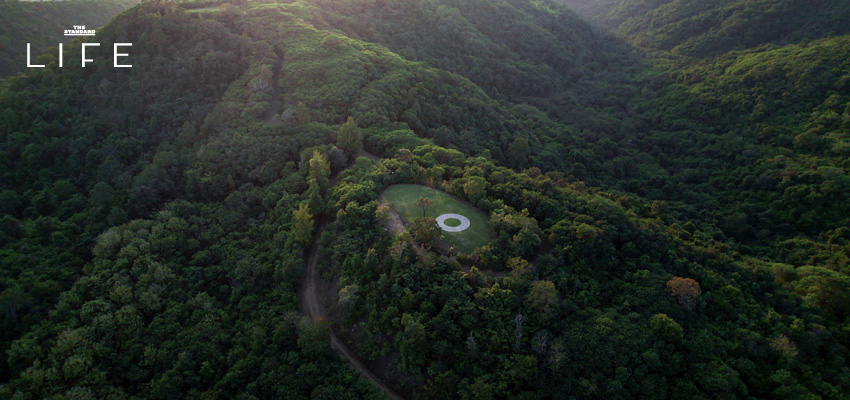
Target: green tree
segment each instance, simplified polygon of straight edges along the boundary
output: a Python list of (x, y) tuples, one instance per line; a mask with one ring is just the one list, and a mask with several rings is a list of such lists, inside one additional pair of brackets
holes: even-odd
[(517, 279), (521, 279), (531, 274), (533, 266), (526, 260), (520, 257), (512, 257), (507, 261), (506, 265), (507, 269), (510, 273), (511, 277)]
[(299, 326), (297, 344), (300, 350), (311, 357), (315, 358), (325, 353), (329, 347), (330, 341), (330, 328), (327, 322), (320, 318), (313, 321), (303, 318)]
[(17, 320), (18, 316), (17, 311), (26, 306), (30, 303), (30, 296), (25, 293), (16, 287), (11, 287), (0, 292), (0, 309), (12, 320)]
[(375, 217), (378, 222), (383, 225), (389, 221), (391, 211), (390, 206), (387, 202), (382, 201), (378, 205), (375, 212)]
[(520, 169), (525, 168), (527, 162), (527, 158), (530, 151), (530, 146), (528, 140), (523, 138), (521, 138), (512, 142), (508, 147), (508, 155), (514, 167)]
[(558, 292), (553, 282), (545, 280), (537, 280), (532, 283), (530, 291), (528, 295), (528, 300), (533, 308), (549, 316), (554, 310), (558, 303)]
[(337, 145), (350, 155), (354, 155), (362, 149), (362, 134), (359, 128), (354, 121), (353, 117), (349, 116), (346, 122), (340, 127), (337, 138)]
[(338, 172), (345, 168), (348, 163), (348, 158), (342, 150), (336, 146), (333, 146), (328, 152), (328, 158), (330, 162), (331, 167), (333, 172)]
[(674, 277), (667, 283), (667, 287), (671, 290), (671, 295), (683, 309), (692, 310), (697, 304), (696, 300), (702, 293), (699, 283), (692, 279), (679, 277)]
[(441, 237), (441, 231), (434, 218), (428, 217), (422, 217), (415, 220), (413, 224), (412, 231), (413, 239), (424, 247), (428, 248), (432, 247), (435, 241)]
[(665, 314), (660, 313), (653, 316), (650, 321), (650, 327), (655, 336), (664, 341), (675, 344), (681, 344), (683, 337), (683, 329), (677, 322)]
[(427, 208), (432, 206), (434, 202), (430, 199), (426, 198), (422, 198), (418, 199), (416, 204), (420, 207), (422, 208), (423, 213), (423, 217), (425, 217)]
[(404, 328), (403, 332), (399, 332), (396, 338), (398, 345), (401, 358), (400, 368), (404, 371), (417, 374), (422, 366), (427, 365), (428, 360), (427, 358), (429, 345), (427, 336), (424, 325), (416, 318), (406, 313), (402, 315), (401, 324)]
[(298, 102), (296, 110), (296, 118), (299, 124), (303, 125), (308, 124), (311, 120), (309, 110), (302, 102)]
[(807, 304), (818, 307), (839, 318), (845, 318), (850, 310), (850, 277), (843, 275), (838, 272), (822, 267), (805, 266), (797, 269), (796, 272), (799, 278), (790, 285), (796, 293), (802, 296)]
[(292, 238), (298, 243), (305, 244), (310, 241), (314, 224), (313, 216), (310, 212), (309, 204), (305, 203), (302, 203), (299, 208), (293, 210), (294, 222), (292, 229)]
[(321, 186), (315, 179), (308, 179), (308, 189), (304, 194), (304, 198), (308, 205), (310, 210), (314, 213), (319, 214), (325, 211), (325, 201), (322, 195), (322, 191)]
[(484, 178), (478, 176), (470, 177), (463, 187), (464, 191), (472, 203), (475, 204), (486, 194), (486, 182)]
[(323, 192), (328, 189), (329, 182), (329, 178), (331, 174), (331, 169), (329, 161), (325, 155), (321, 151), (315, 150), (309, 162), (309, 172), (310, 178), (314, 180), (319, 186), (319, 187)]

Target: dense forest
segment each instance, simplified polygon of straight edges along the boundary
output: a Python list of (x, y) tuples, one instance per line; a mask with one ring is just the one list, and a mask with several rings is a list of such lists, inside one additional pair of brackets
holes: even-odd
[[(571, 8), (550, 0), (439, 0), (155, 1), (132, 7), (98, 30), (96, 42), (133, 42), (132, 69), (113, 69), (107, 48), (86, 68), (59, 68), (55, 48), (37, 58), (48, 67), (25, 71), (0, 83), (0, 397), (20, 399), (63, 398), (461, 398), (846, 398), (850, 387), (850, 101), (850, 6), (838, 1), (729, 0), (725, 1), (565, 1)], [(440, 190), (488, 215), (493, 240), (468, 254), (447, 247), (433, 219), (415, 218), (396, 232), (381, 193), (394, 184), (419, 184)], [(302, 286), (315, 267), (326, 319), (304, 316)], [(351, 348), (369, 373), (358, 374), (330, 343)], [(44, 15), (39, 32), (70, 24)], [(66, 59), (79, 54), (84, 38), (65, 45)], [(372, 384), (373, 374), (389, 385), (393, 393)]]
[(60, 42), (68, 43), (72, 37), (65, 37), (62, 32), (66, 29), (72, 29), (74, 25), (84, 25), (90, 30), (104, 25), (119, 13), (138, 3), (138, 0), (77, 0), (41, 3), (12, 0), (1, 0), (0, 5), (0, 79), (24, 71), (27, 65), (26, 54), (26, 44), (31, 43), (33, 63), (38, 64), (36, 57), (48, 48), (57, 47)]
[(841, 0), (810, 0), (805, 2), (792, 0), (714, 0), (710, 1), (692, 0), (559, 0), (596, 23), (609, 27), (630, 42), (644, 49), (668, 51), (678, 56), (701, 58), (720, 55), (729, 51), (758, 47), (765, 44), (783, 44), (803, 42), (825, 37), (850, 33), (850, 21), (845, 2)]

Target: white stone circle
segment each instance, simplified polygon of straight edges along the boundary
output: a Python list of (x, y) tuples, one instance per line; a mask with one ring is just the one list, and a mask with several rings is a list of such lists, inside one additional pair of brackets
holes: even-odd
[[(446, 213), (448, 214), (443, 214), (437, 217), (436, 221), (438, 225), (443, 231), (450, 232), (460, 232), (465, 230), (469, 228), (471, 224), (468, 218), (462, 215), (458, 214), (450, 213)], [(444, 221), (448, 219), (456, 219), (460, 220), (461, 224), (455, 227), (451, 227), (446, 225)]]

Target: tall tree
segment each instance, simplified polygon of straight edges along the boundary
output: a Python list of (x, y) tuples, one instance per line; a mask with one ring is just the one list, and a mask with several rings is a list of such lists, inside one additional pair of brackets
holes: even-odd
[(313, 215), (310, 213), (310, 209), (308, 203), (302, 203), (299, 208), (293, 210), (294, 222), (292, 229), (292, 239), (298, 243), (305, 244), (310, 241), (311, 236), (314, 225)]
[(558, 303), (558, 292), (553, 282), (545, 280), (537, 280), (532, 283), (531, 289), (528, 295), (528, 300), (533, 308), (547, 315), (551, 314)]
[(433, 205), (433, 201), (427, 198), (422, 197), (418, 200), (416, 204), (420, 207), (422, 208), (423, 213), (423, 217), (425, 217), (427, 208)]
[(309, 162), (309, 170), (310, 178), (314, 180), (318, 183), (320, 189), (323, 191), (327, 189), (329, 184), (329, 178), (331, 174), (331, 169), (329, 160), (324, 154), (317, 150), (315, 150)]
[(671, 291), (671, 295), (681, 307), (687, 310), (692, 310), (696, 305), (696, 300), (701, 294), (701, 289), (698, 282), (689, 278), (676, 277), (667, 282), (667, 286)]
[(470, 177), (463, 187), (464, 191), (472, 203), (475, 204), (486, 194), (486, 183), (485, 179), (479, 176)]
[(362, 149), (362, 134), (359, 128), (354, 121), (353, 117), (349, 116), (346, 122), (340, 128), (338, 133), (337, 142), (338, 146), (344, 150), (348, 155), (353, 155)]

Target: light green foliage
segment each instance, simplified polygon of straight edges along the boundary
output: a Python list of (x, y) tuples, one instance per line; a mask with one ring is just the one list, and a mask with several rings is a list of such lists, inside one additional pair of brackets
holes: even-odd
[(675, 344), (681, 344), (683, 339), (683, 329), (677, 322), (665, 314), (655, 314), (650, 321), (650, 327), (652, 331), (659, 339)]
[(345, 151), (349, 155), (354, 155), (362, 149), (363, 143), (362, 134), (359, 127), (356, 124), (353, 118), (349, 116), (346, 122), (342, 125), (340, 127), (337, 138), (337, 145)]
[(471, 178), (464, 184), (463, 188), (465, 193), (474, 204), (478, 202), (486, 193), (486, 182), (483, 178), (475, 176)]
[(309, 175), (310, 179), (316, 182), (321, 190), (327, 190), (329, 183), (329, 178), (331, 174), (331, 168), (329, 160), (324, 154), (319, 151), (315, 151), (309, 161)]
[(305, 244), (309, 242), (312, 237), (312, 232), (314, 225), (313, 215), (310, 212), (309, 207), (306, 203), (302, 203), (298, 209), (294, 209), (293, 212), (294, 222), (292, 228), (292, 239), (298, 243)]

